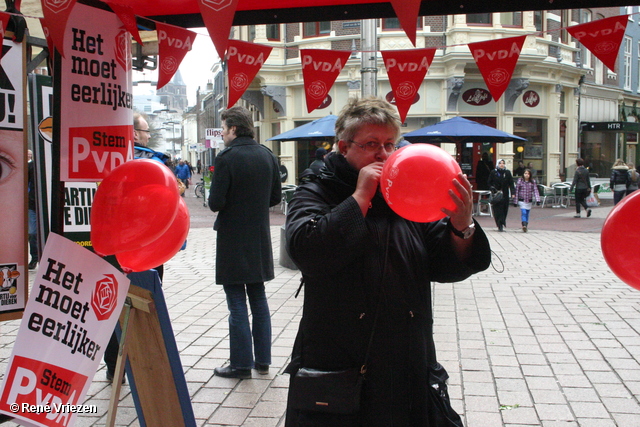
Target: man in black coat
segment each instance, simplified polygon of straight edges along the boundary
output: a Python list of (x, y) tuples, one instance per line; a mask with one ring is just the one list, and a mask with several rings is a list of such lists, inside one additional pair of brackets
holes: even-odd
[[(268, 209), (281, 201), (281, 189), (279, 168), (276, 156), (266, 147), (254, 141), (253, 120), (249, 111), (242, 107), (232, 107), (221, 114), (225, 149), (214, 159), (214, 172), (208, 203), (211, 210), (218, 213), (214, 226), (217, 233), (216, 283), (224, 286), (229, 311), (230, 353), (230, 365), (215, 369), (215, 375), (230, 378), (251, 378), (251, 369), (255, 367), (259, 374), (267, 374), (271, 363), (271, 329), (270, 314), (265, 292), (264, 282), (274, 279), (274, 270)], [(246, 301), (248, 295), (253, 317), (253, 331), (250, 326)], [(255, 360), (251, 344), (255, 344)]]

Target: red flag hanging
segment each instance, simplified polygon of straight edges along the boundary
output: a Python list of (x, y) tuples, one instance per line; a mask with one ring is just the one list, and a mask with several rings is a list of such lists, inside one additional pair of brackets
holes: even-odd
[(391, 0), (392, 6), (401, 25), (407, 36), (411, 41), (414, 47), (416, 46), (416, 24), (421, 3), (421, 0)]
[(77, 0), (41, 0), (42, 8), (45, 22), (50, 34), (51, 39), (54, 46), (63, 57), (65, 56), (63, 47), (66, 25), (70, 14)]
[(49, 58), (52, 59), (53, 57), (54, 46), (51, 37), (49, 27), (48, 27), (44, 18), (39, 18), (43, 31), (47, 45), (49, 52)]
[(168, 83), (178, 69), (187, 52), (191, 50), (194, 41), (197, 33), (184, 29), (184, 28), (162, 23), (156, 22), (156, 28), (158, 36), (159, 47), (158, 54), (160, 62), (158, 69), (159, 73), (157, 89), (159, 89)]
[(217, 51), (220, 58), (224, 58), (229, 42), (229, 36), (237, 5), (238, 0), (198, 0), (200, 11), (205, 25)]
[(469, 48), (477, 64), (489, 91), (496, 102), (497, 102), (508, 86), (510, 81), (524, 43), (526, 36), (515, 37), (478, 42), (469, 44)]
[(227, 58), (229, 86), (228, 108), (233, 106), (246, 90), (270, 54), (272, 47), (236, 40), (230, 40), (227, 52)]
[[(11, 17), (11, 15), (7, 13), (3, 12), (0, 12), (0, 40), (3, 40), (5, 36), (5, 32), (9, 21)], [(0, 60), (4, 54), (4, 49), (0, 49)]]
[(126, 29), (140, 45), (143, 45), (138, 29), (135, 15), (131, 6), (120, 2), (116, 0), (114, 1), (109, 1), (103, 0), (113, 11), (118, 17), (123, 24)]
[(571, 27), (567, 28), (567, 31), (599, 59), (613, 72), (615, 71), (615, 66), (620, 47), (625, 33), (628, 20), (628, 15), (621, 15), (589, 22)]
[(397, 109), (403, 123), (432, 61), (436, 51), (435, 47), (426, 49), (419, 49), (395, 51), (382, 51), (382, 55), (385, 66), (394, 95)]
[(309, 113), (321, 105), (350, 56), (351, 51), (340, 51), (317, 49), (301, 49), (300, 52), (305, 90), (307, 109)]

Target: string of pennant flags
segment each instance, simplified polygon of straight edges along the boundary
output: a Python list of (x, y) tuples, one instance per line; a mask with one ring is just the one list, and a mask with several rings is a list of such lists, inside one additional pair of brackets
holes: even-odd
[[(233, 0), (222, 5), (206, 0), (198, 0), (205, 26), (220, 58), (226, 58), (229, 84), (228, 107), (234, 105), (247, 89), (271, 53), (273, 47), (228, 38), (238, 0)], [(404, 120), (439, 47), (429, 48), (381, 51), (382, 56), (401, 120)], [(508, 87), (527, 35), (469, 43), (469, 49), (493, 98), (498, 101)], [(309, 113), (321, 105), (353, 51), (321, 49), (300, 49), (300, 54), (307, 109)], [(565, 28), (578, 41), (613, 72), (615, 65), (630, 15), (619, 15)], [(170, 81), (193, 44), (197, 33), (188, 29), (144, 18), (154, 23), (158, 36), (159, 77), (157, 87), (161, 88)], [(42, 0), (43, 18), (39, 17), (50, 52), (55, 48), (64, 57), (63, 42), (67, 20), (77, 0), (52, 1)], [(402, 27), (414, 46), (416, 41), (416, 23), (421, 0), (390, 0)], [(132, 7), (117, 0), (101, 0), (112, 9), (125, 28), (138, 43), (142, 44)], [(4, 35), (11, 13), (0, 12), (0, 35)]]

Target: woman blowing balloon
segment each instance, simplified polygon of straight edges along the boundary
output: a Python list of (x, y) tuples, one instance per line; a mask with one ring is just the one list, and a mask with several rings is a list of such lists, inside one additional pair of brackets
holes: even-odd
[[(394, 150), (401, 124), (395, 109), (386, 101), (372, 97), (363, 99), (351, 99), (336, 121), (337, 152), (325, 158), (325, 168), (318, 179), (299, 186), (291, 203), (286, 223), (287, 248), (292, 259), (301, 270), (304, 283), (304, 310), (293, 351), (292, 361), (286, 371), (291, 374), (286, 426), (461, 426), (460, 418), (450, 406), (446, 387), (447, 373), (437, 361), (433, 336), (433, 319), (430, 281), (451, 282), (460, 281), (488, 267), (490, 262), (490, 246), (484, 232), (472, 219), (472, 196), (470, 184), (462, 173), (451, 183), (460, 196), (450, 189), (449, 194), (456, 207), (452, 210), (442, 209), (449, 217), (430, 223), (415, 223), (400, 217), (390, 209), (379, 190), (380, 178), (385, 161)], [(317, 407), (307, 407), (300, 397), (309, 395), (314, 402), (322, 387), (309, 382), (303, 394), (299, 385), (300, 373), (310, 369), (330, 372), (358, 369), (366, 365), (359, 408), (350, 407), (334, 414), (332, 404), (320, 401)]]

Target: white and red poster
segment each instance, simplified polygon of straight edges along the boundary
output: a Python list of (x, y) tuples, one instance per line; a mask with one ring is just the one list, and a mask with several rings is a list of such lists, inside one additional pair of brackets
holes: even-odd
[(352, 53), (348, 51), (341, 51), (317, 49), (301, 49), (300, 51), (307, 108), (309, 113), (319, 107), (327, 97), (328, 93)]
[(526, 36), (514, 37), (477, 42), (469, 44), (469, 48), (489, 90), (495, 101), (497, 102), (507, 88), (509, 84), (522, 49)]
[(0, 231), (0, 313), (25, 309), (27, 282), (26, 256), (27, 234), (27, 203), (25, 146), (24, 77), (23, 45), (4, 39), (5, 54), (0, 64), (0, 204), (1, 208)]
[(61, 163), (61, 181), (100, 181), (114, 168), (133, 158), (133, 134), (132, 115), (133, 101), (131, 77), (131, 35), (124, 29), (116, 14), (77, 3), (71, 13), (66, 27), (64, 41), (66, 56), (61, 63), (60, 88), (61, 94), (60, 141)]
[(232, 107), (243, 94), (251, 83), (270, 54), (272, 47), (236, 40), (230, 40), (227, 54), (227, 60), (229, 84), (228, 108)]
[(404, 50), (396, 51), (382, 51), (382, 56), (395, 97), (395, 101), (402, 123), (404, 121), (426, 74), (435, 54), (436, 48), (429, 48), (425, 49)]
[(50, 233), (38, 269), (4, 378), (0, 395), (0, 412), (25, 422), (40, 426), (71, 426), (78, 413), (91, 412), (93, 408), (83, 404), (88, 390), (122, 310), (129, 286), (127, 277), (106, 261), (75, 243), (55, 233)]

